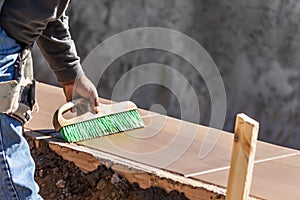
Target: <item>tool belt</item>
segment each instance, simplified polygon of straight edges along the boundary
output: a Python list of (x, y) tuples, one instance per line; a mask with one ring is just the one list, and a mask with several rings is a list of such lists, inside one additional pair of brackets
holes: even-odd
[(33, 72), (31, 52), (30, 49), (24, 49), (19, 55), (14, 67), (14, 76), (13, 80), (9, 81), (0, 82), (0, 112), (5, 113), (21, 121), (23, 124), (27, 122), (31, 119), (31, 112), (35, 103), (35, 82), (33, 78)]

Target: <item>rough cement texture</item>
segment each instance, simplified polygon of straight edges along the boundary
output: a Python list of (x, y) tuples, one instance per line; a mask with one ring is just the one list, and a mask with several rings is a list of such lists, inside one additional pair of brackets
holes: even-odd
[[(196, 40), (207, 50), (218, 67), (225, 84), (227, 99), (227, 114), (224, 129), (232, 132), (236, 113), (244, 112), (260, 122), (260, 139), (269, 142), (300, 149), (300, 127), (299, 123), (300, 119), (300, 76), (300, 32), (299, 28), (300, 18), (300, 3), (295, 0), (284, 1), (280, 0), (231, 0), (227, 1), (215, 0), (164, 0), (131, 0), (127, 1), (115, 0), (88, 1), (73, 0), (68, 10), (72, 35), (76, 42), (79, 55), (84, 59), (95, 46), (107, 38), (122, 31), (139, 27), (153, 26), (170, 28), (184, 33)], [(179, 71), (190, 83), (198, 95), (198, 100), (201, 111), (200, 124), (209, 124), (210, 114), (210, 97), (204, 82), (199, 74), (185, 61), (177, 56), (161, 51), (142, 50), (122, 56), (110, 66), (98, 85), (100, 96), (110, 98), (116, 82), (123, 74), (133, 67), (144, 63), (155, 62), (171, 66)], [(149, 108), (154, 104), (162, 104), (169, 115), (181, 118), (181, 109), (191, 110), (189, 95), (186, 98), (186, 102), (180, 107), (175, 95), (169, 89), (153, 85), (146, 85), (135, 91), (132, 98), (140, 107)], [(50, 76), (45, 67), (40, 67), (36, 71), (37, 79), (47, 82), (55, 83), (55, 78)], [(46, 66), (36, 55), (35, 57), (36, 64)], [(130, 84), (134, 84), (136, 79), (132, 78)], [(182, 90), (182, 95), (186, 95), (186, 90)], [(34, 54), (39, 55), (35, 49)], [(175, 88), (181, 86), (174, 84)], [(172, 80), (172, 76), (167, 78)]]

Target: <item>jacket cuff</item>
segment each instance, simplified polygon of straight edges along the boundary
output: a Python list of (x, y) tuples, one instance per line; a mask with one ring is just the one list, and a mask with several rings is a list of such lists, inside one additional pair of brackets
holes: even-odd
[(84, 75), (84, 72), (80, 64), (78, 64), (73, 67), (69, 67), (62, 69), (64, 70), (60, 70), (54, 71), (54, 72), (57, 78), (58, 82), (63, 83), (61, 84), (71, 82), (79, 78), (83, 75)]

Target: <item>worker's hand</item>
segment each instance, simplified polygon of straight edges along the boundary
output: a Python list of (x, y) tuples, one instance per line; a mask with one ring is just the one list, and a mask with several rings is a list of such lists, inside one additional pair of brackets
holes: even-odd
[(66, 99), (67, 102), (72, 101), (72, 98), (80, 96), (86, 99), (89, 99), (90, 102), (93, 107), (95, 112), (97, 113), (99, 108), (97, 107), (99, 106), (98, 99), (98, 93), (96, 88), (92, 82), (84, 75), (78, 79), (72, 82), (66, 83), (62, 83), (64, 92)]

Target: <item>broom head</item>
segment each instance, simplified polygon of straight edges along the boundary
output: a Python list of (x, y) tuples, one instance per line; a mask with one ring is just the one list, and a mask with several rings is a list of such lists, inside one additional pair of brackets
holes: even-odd
[(69, 142), (75, 142), (90, 139), (115, 133), (120, 132), (126, 131), (138, 128), (144, 127), (144, 124), (138, 112), (135, 104), (130, 101), (126, 101), (107, 105), (102, 103), (100, 106), (100, 113), (94, 114), (91, 112), (87, 111), (77, 116), (67, 119), (62, 115), (66, 113), (77, 107), (83, 107), (79, 105), (87, 105), (88, 101), (83, 99), (79, 99), (72, 102), (69, 102), (60, 107), (55, 113), (53, 117), (53, 125), (56, 131), (59, 131), (65, 140)]

